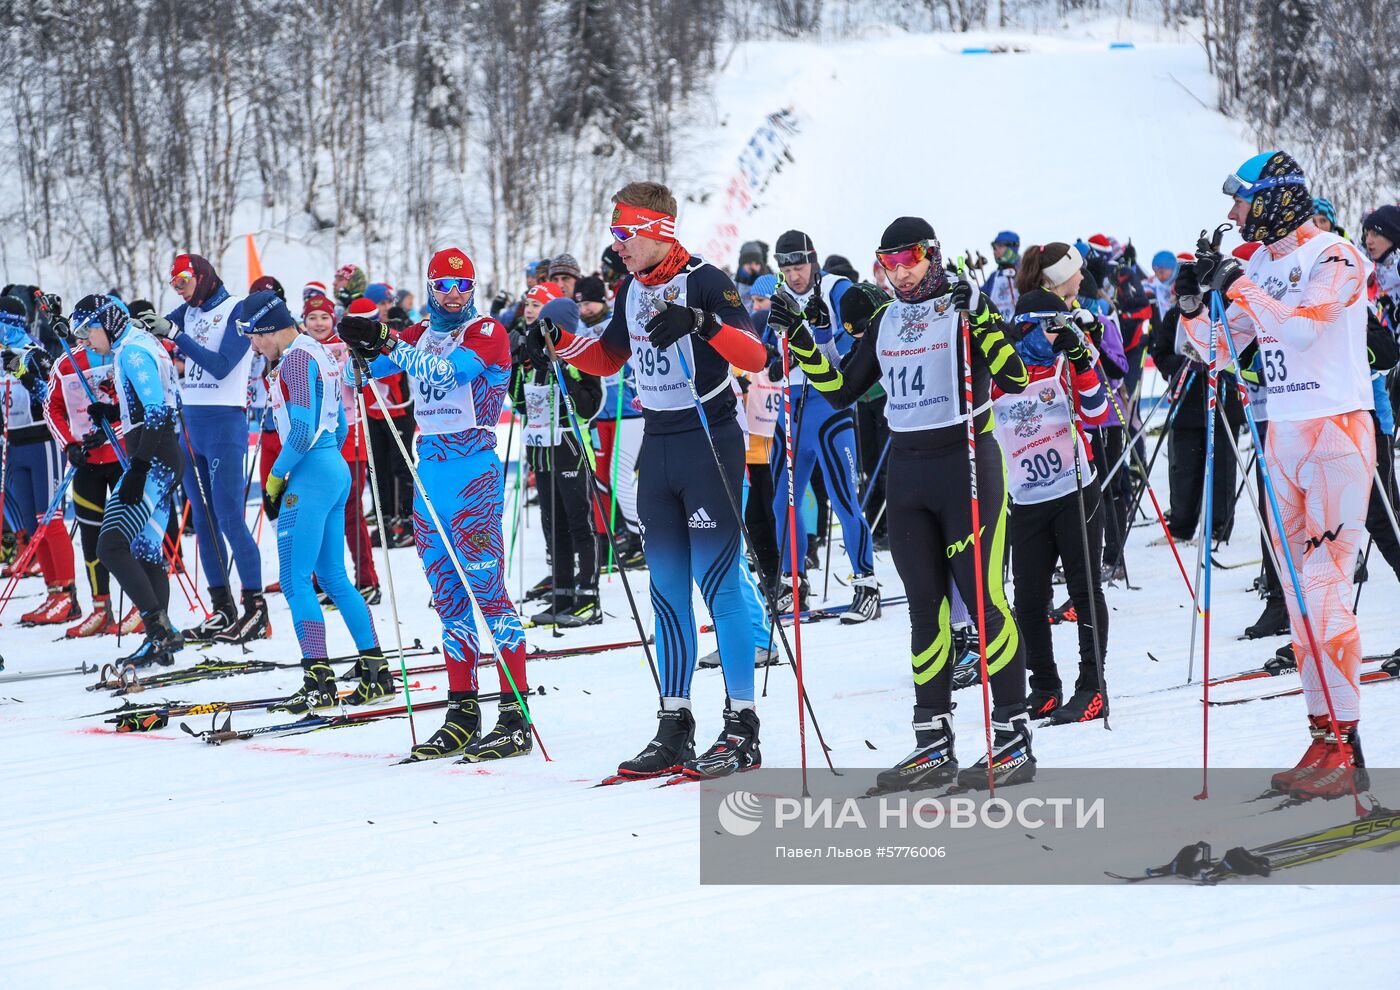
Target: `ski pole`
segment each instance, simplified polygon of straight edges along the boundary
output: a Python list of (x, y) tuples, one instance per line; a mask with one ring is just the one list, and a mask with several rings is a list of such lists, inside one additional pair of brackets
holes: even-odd
[(883, 467), (891, 446), (892, 438), (892, 433), (887, 439), (878, 458), (873, 471), (869, 474), (867, 489), (861, 500), (860, 509), (862, 515), (868, 505), (869, 499), (875, 488), (875, 481), (878, 477)]
[[(12, 598), (15, 588), (23, 573), (28, 567), (42, 540), (32, 538), (27, 544), (24, 551), (13, 565), (11, 576), (4, 590), (0, 595), (0, 614)], [(60, 481), (43, 516), (38, 521), (35, 532), (40, 533), (51, 522), (58, 510), (62, 507), (67, 489), (76, 471), (74, 467), (70, 466)]]
[[(1218, 374), (1216, 366), (1216, 339), (1212, 332), (1207, 357), (1207, 415), (1205, 465), (1203, 492), (1203, 519), (1204, 531), (1201, 546), (1206, 548), (1212, 530), (1213, 508), (1215, 423), (1217, 404)], [(1202, 742), (1203, 786), (1197, 800), (1208, 799), (1208, 725), (1209, 721), (1211, 597), (1213, 566), (1213, 555), (1207, 550), (1204, 557), (1202, 582), (1203, 670)], [(1194, 650), (1188, 660), (1188, 684), (1193, 677)]]
[[(373, 457), (367, 457), (370, 481), (371, 499), (380, 536), (380, 546), (382, 550), (395, 640), (399, 657), (405, 697), (405, 709), (409, 721), (412, 747), (417, 747), (416, 728), (410, 691), (400, 622), (398, 613), (389, 537), (382, 510), (381, 491), (378, 486), (377, 471)], [(355, 377), (355, 393), (359, 422), (367, 425), (367, 410), (361, 380), (368, 379), (368, 368), (358, 355), (354, 355), (353, 370)]]
[[(783, 385), (785, 426), (785, 458), (787, 477), (788, 539), (791, 566), (793, 619), (796, 676), (799, 690), (798, 716), (804, 796), (808, 793), (805, 726), (805, 721), (801, 698), (804, 688), (801, 642), (801, 609), (799, 573), (797, 564), (798, 556), (795, 498), (795, 443), (793, 439), (793, 423), (791, 414), (790, 381), (791, 368), (789, 347), (786, 335), (782, 335)], [(779, 616), (774, 608), (773, 621), (780, 626)], [(804, 390), (807, 383), (804, 375)]]

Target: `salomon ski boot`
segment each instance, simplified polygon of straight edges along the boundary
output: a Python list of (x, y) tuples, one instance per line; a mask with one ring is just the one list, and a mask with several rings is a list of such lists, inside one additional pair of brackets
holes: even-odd
[(876, 790), (883, 793), (934, 787), (952, 782), (957, 774), (959, 766), (954, 749), (954, 730), (950, 713), (937, 714), (930, 708), (915, 706), (913, 726), (916, 739), (915, 749), (899, 763), (877, 775)]
[(729, 776), (737, 772), (747, 772), (761, 767), (761, 756), (759, 748), (759, 719), (753, 707), (736, 711), (727, 708), (724, 712), (724, 726), (717, 740), (705, 753), (684, 762), (680, 770), (684, 776), (694, 779), (709, 779)]
[(527, 755), (533, 750), (533, 735), (522, 704), (516, 700), (504, 701), (499, 705), (497, 721), (493, 728), (466, 747), (460, 763), (475, 763)]
[[(995, 708), (992, 714), (993, 736), (992, 759), (992, 778), (996, 788), (1034, 780), (1037, 763), (1031, 750), (1031, 734), (1028, 716), (1023, 707), (1013, 708)], [(957, 784), (960, 788), (971, 790), (985, 789), (988, 785), (988, 769), (987, 756), (985, 752), (976, 764), (959, 772)]]
[(658, 712), (658, 728), (655, 736), (637, 756), (618, 765), (617, 777), (636, 779), (655, 777), (678, 772), (684, 763), (695, 758), (694, 739), (695, 723), (691, 710), (687, 707), (671, 710), (664, 709)]

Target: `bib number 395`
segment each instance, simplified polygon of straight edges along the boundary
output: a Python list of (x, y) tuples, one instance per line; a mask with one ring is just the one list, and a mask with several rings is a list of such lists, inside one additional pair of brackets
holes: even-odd
[(637, 367), (640, 372), (649, 377), (669, 375), (672, 366), (669, 354), (650, 347), (643, 346), (637, 348), (635, 356)]

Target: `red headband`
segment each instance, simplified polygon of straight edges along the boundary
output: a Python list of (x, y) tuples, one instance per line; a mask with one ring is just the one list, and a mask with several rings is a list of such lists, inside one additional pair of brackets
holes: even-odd
[(668, 213), (655, 211), (642, 207), (624, 203), (616, 203), (612, 215), (611, 226), (622, 226), (634, 228), (636, 235), (667, 243), (675, 242), (675, 217)]

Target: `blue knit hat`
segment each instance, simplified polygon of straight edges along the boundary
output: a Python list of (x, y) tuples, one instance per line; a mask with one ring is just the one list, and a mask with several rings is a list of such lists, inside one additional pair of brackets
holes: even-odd
[(750, 293), (752, 297), (765, 298), (771, 298), (776, 292), (778, 285), (777, 275), (772, 274), (759, 275), (753, 282)]
[(1178, 266), (1178, 260), (1173, 252), (1166, 250), (1162, 250), (1153, 255), (1151, 262), (1151, 267), (1155, 269), (1158, 268), (1166, 268), (1175, 273)]
[(273, 333), (283, 329), (296, 326), (296, 321), (292, 316), (285, 303), (271, 289), (249, 294), (239, 303), (233, 315), (234, 324), (240, 334), (247, 335)]

